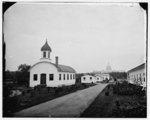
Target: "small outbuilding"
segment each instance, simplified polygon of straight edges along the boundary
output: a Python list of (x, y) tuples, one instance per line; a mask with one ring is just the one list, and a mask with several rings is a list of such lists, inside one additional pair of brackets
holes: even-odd
[(96, 82), (95, 79), (95, 77), (91, 75), (83, 75), (81, 78), (81, 83), (92, 83)]
[(109, 73), (102, 73), (98, 74), (94, 74), (97, 76), (100, 76), (102, 81), (105, 80), (109, 80), (110, 78), (110, 77)]
[(99, 75), (95, 75), (95, 80), (96, 82), (100, 82), (103, 81), (102, 77)]

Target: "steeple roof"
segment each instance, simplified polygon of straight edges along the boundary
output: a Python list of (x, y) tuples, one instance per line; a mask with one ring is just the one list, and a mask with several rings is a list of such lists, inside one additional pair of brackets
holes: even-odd
[(41, 51), (50, 51), (51, 52), (52, 51), (50, 47), (47, 42), (47, 41), (46, 39), (46, 43), (42, 46)]

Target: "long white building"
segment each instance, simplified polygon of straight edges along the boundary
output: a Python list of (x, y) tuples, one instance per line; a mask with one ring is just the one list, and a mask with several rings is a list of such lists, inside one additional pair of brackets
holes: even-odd
[(146, 70), (145, 63), (142, 64), (128, 71), (128, 81), (133, 84), (137, 84), (141, 86), (146, 87), (146, 81), (147, 83), (146, 78)]
[(29, 86), (32, 87), (43, 84), (49, 87), (56, 87), (64, 85), (70, 85), (75, 84), (75, 75), (76, 71), (71, 67), (64, 65), (60, 65), (58, 61), (58, 57), (56, 57), (56, 62), (54, 63), (52, 63), (50, 58), (50, 54), (52, 51), (46, 40), (46, 43), (42, 46), (41, 50), (42, 54), (42, 56), (39, 62), (34, 64), (30, 69), (30, 79)]

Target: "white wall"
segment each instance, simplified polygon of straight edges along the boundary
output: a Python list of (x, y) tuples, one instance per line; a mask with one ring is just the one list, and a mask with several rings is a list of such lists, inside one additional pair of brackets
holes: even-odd
[[(30, 87), (33, 87), (40, 84), (41, 79), (40, 78), (41, 74), (44, 73), (46, 74), (46, 82), (47, 86), (57, 86), (58, 82), (58, 76), (57, 72), (58, 74), (56, 67), (51, 64), (47, 63), (40, 63), (36, 65), (32, 68), (31, 67), (30, 74)], [(54, 80), (52, 81), (49, 80), (49, 74), (54, 74)], [(38, 80), (36, 81), (33, 80), (33, 76), (34, 74), (38, 74)]]
[[(92, 83), (96, 82), (95, 77), (90, 75), (85, 75), (81, 77), (81, 83), (91, 83), (94, 82)], [(84, 80), (84, 78), (85, 78), (85, 79)], [(91, 78), (93, 79), (90, 79)]]
[[(50, 60), (51, 56), (51, 52), (49, 51), (41, 51), (41, 58), (44, 58), (44, 54), (43, 56), (44, 52), (46, 52), (46, 54), (45, 58), (49, 58)], [(49, 56), (47, 55), (50, 54)], [(50, 53), (49, 54), (49, 52), (50, 52)]]
[(95, 80), (96, 78), (96, 82), (104, 80), (101, 78), (103, 77), (98, 76), (94, 76), (96, 77)]
[(110, 79), (110, 75), (108, 74), (102, 74), (101, 76), (103, 80), (106, 80), (107, 77), (108, 81)]
[[(47, 86), (51, 87), (55, 87), (65, 85), (70, 85), (75, 84), (75, 79), (73, 79), (73, 74), (75, 77), (75, 73), (74, 73), (58, 72), (56, 67), (53, 65), (49, 63), (43, 62), (44, 63), (40, 63), (36, 65), (32, 68), (31, 67), (30, 74), (30, 87), (33, 87), (37, 85), (40, 85), (41, 78), (40, 78), (42, 73), (45, 73), (46, 75), (46, 82)], [(34, 74), (38, 74), (38, 78), (37, 81), (35, 81), (33, 80), (33, 76)], [(54, 74), (54, 80), (49, 80), (49, 74)], [(66, 80), (62, 79), (63, 77), (62, 75), (61, 80), (59, 80), (59, 74), (64, 75), (65, 73), (65, 79)], [(69, 80), (67, 80), (67, 74), (69, 74)], [(70, 75), (72, 75), (72, 79), (70, 79)]]
[[(145, 69), (142, 69), (135, 71), (127, 73), (129, 74), (128, 77), (129, 77), (128, 80), (130, 83), (142, 85), (142, 86), (146, 87), (146, 74), (144, 73), (146, 73)], [(141, 77), (141, 81), (140, 79)], [(145, 78), (145, 82), (144, 80)]]
[(105, 73), (100, 73), (102, 74), (97, 74), (95, 75), (101, 77), (101, 80), (105, 80), (107, 77), (108, 81), (110, 79), (110, 75)]
[[(59, 86), (66, 85), (71, 85), (75, 84), (76, 78), (75, 77), (75, 73), (59, 72), (60, 75), (61, 73), (61, 79), (60, 81), (58, 77), (59, 82)], [(69, 79), (68, 80), (67, 75), (69, 75)], [(64, 76), (65, 74), (65, 78), (64, 80)], [(71, 76), (72, 74), (72, 78), (71, 80)], [(74, 76), (74, 77), (73, 78), (73, 76)]]

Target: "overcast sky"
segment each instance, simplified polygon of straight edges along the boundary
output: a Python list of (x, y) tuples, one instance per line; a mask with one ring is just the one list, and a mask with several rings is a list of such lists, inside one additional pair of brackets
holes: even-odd
[(106, 3), (102, 4), (98, 3), (88, 3), (90, 4), (82, 3), (52, 3), (48, 4), (28, 3), (18, 3), (15, 4), (7, 10), (4, 16), (4, 39), (6, 43), (6, 69), (11, 70), (17, 70), (17, 68), (20, 64), (24, 64), (32, 65), (37, 62), (38, 62), (41, 57), (41, 53), (40, 48), (45, 44), (46, 38), (52, 50), (51, 56), (52, 62), (55, 62), (55, 56), (59, 56), (59, 63), (65, 65), (71, 66), (78, 72), (90, 72), (94, 70), (104, 70), (108, 62), (111, 66), (113, 70), (124, 70), (126, 71), (138, 65), (143, 63), (145, 60), (145, 46), (146, 36), (145, 29), (146, 25), (145, 20), (145, 11), (137, 4), (112, 4)]

